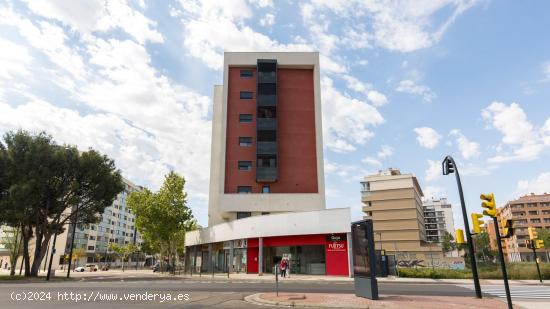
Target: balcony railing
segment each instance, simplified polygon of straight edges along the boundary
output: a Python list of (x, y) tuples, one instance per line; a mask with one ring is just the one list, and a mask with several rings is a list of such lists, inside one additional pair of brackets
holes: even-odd
[(276, 167), (257, 167), (256, 176), (258, 182), (273, 182), (277, 180), (277, 171)]
[(276, 106), (277, 99), (276, 95), (261, 94), (257, 94), (256, 98), (257, 106), (262, 107), (271, 107)]
[(257, 154), (262, 154), (260, 155), (267, 154), (277, 154), (277, 143), (275, 142), (259, 142), (261, 141), (257, 142)]
[(275, 118), (257, 118), (257, 130), (276, 130), (277, 128), (277, 119)]

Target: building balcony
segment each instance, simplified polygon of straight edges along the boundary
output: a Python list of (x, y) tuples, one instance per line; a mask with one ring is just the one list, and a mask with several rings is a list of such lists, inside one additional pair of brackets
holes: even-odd
[(277, 98), (278, 97), (274, 94), (262, 94), (258, 93), (256, 97), (257, 106), (262, 107), (269, 107), (276, 106)]
[(277, 118), (257, 118), (257, 130), (277, 130)]
[(256, 181), (259, 182), (273, 182), (277, 180), (277, 168), (275, 167), (257, 167), (256, 170)]
[(262, 155), (269, 155), (273, 154), (276, 155), (277, 153), (277, 142), (268, 142), (261, 141), (257, 142), (257, 154)]
[(372, 191), (361, 191), (361, 193), (362, 199), (366, 199), (372, 195)]
[(260, 83), (276, 83), (277, 81), (277, 76), (276, 71), (272, 70), (274, 71), (258, 71), (257, 78), (257, 82)]

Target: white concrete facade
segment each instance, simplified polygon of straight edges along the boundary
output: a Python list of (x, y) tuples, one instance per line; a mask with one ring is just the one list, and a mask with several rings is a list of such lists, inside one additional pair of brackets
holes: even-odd
[[(455, 232), (453, 215), (452, 206), (448, 202), (446, 198), (430, 198), (423, 201), (424, 216), (426, 221), (426, 234), (427, 238), (430, 231), (438, 230), (437, 237), (438, 238), (437, 242), (443, 242), (444, 231), (450, 233), (455, 238)], [(436, 219), (437, 223), (427, 223), (428, 218)], [(436, 224), (438, 227), (434, 229), (427, 226), (430, 225)], [(429, 216), (433, 214), (433, 217)]]
[[(324, 168), (321, 106), (319, 52), (225, 52), (224, 57), (224, 74), (223, 85), (214, 86), (211, 156), (211, 162), (209, 196), (209, 226), (235, 220), (237, 212), (256, 212), (260, 214), (264, 212), (289, 212), (319, 210), (325, 209)], [(258, 59), (276, 59), (279, 68), (312, 68), (314, 72), (314, 94), (317, 170), (318, 193), (287, 193), (253, 194), (240, 195), (236, 194), (226, 194), (224, 186), (225, 172), (227, 112), (228, 90), (225, 86), (229, 84), (228, 77), (229, 67), (234, 66), (244, 67), (248, 66), (255, 67)]]

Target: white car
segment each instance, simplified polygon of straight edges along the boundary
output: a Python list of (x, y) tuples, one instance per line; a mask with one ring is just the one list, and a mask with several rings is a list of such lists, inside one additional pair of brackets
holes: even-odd
[(76, 267), (74, 270), (74, 272), (83, 272), (85, 271), (85, 267)]

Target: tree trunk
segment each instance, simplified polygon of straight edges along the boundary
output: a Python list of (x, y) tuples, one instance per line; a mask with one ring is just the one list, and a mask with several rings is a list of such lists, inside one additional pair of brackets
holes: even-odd
[(10, 276), (15, 276), (16, 264), (17, 264), (18, 256), (16, 256), (15, 259), (10, 259), (10, 265), (11, 263), (10, 270)]
[(24, 227), (22, 228), (23, 234), (23, 255), (25, 271), (25, 277), (29, 277), (30, 275), (29, 246), (29, 241), (31, 237), (32, 233), (32, 229), (31, 231), (29, 227)]
[(35, 250), (35, 253), (32, 267), (31, 272), (32, 276), (38, 276), (38, 272), (42, 261), (46, 255), (47, 253), (48, 247), (47, 245), (51, 238), (51, 234), (48, 233), (43, 236), (43, 240), (40, 245), (40, 250)]

